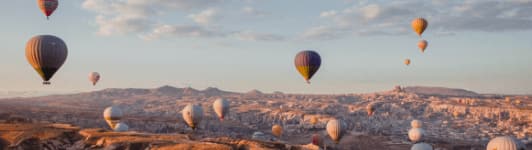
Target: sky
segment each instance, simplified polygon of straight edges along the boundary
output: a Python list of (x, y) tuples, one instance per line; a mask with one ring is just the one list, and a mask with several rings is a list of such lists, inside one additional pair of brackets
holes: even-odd
[[(483, 93), (532, 94), (532, 4), (532, 0), (317, 0), (61, 0), (58, 8), (47, 22), (33, 0), (17, 0), (0, 5), (2, 24), (0, 30), (1, 69), (0, 91), (91, 91), (109, 88), (153, 88), (165, 85), (181, 87), (189, 86), (199, 89), (214, 87), (230, 91), (246, 92), (255, 89), (265, 92), (280, 91), (294, 93), (359, 93), (389, 90), (395, 85), (412, 86), (432, 86), (461, 88)], [(25, 59), (25, 44), (31, 37), (42, 34), (56, 35), (65, 41), (69, 50), (67, 61), (53, 78), (51, 86), (43, 86), (40, 78)], [(305, 83), (294, 67), (293, 57), (301, 50), (315, 50), (322, 56), (322, 66), (309, 85)], [(417, 48), (417, 42), (421, 39), (411, 30), (410, 21), (417, 17), (425, 17), (430, 24), (423, 36), (430, 44), (423, 55)], [(91, 71), (99, 72), (103, 77), (97, 86), (93, 87), (87, 78)], [(410, 58), (413, 63), (408, 67), (403, 64), (405, 58)]]

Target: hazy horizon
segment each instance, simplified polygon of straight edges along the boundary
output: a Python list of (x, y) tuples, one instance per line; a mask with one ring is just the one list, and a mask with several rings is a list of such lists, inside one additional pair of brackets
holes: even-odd
[[(277, 91), (288, 93), (361, 93), (388, 90), (396, 85), (407, 86), (433, 86), (465, 89), (481, 93), (508, 94), (532, 94), (532, 73), (530, 57), (532, 53), (532, 19), (528, 15), (532, 7), (532, 1), (514, 1), (476, 0), (460, 2), (407, 0), (403, 1), (380, 0), (376, 1), (358, 1), (348, 0), (326, 1), (311, 0), (301, 3), (297, 1), (215, 0), (140, 1), (132, 0), (73, 0), (61, 2), (58, 8), (48, 22), (38, 8), (35, 1), (12, 1), (0, 7), (0, 11), (4, 16), (0, 48), (4, 52), (0, 56), (2, 71), (0, 91), (78, 91), (82, 92), (112, 88), (154, 88), (166, 85), (181, 87), (191, 86), (197, 89), (216, 87), (224, 90), (243, 92), (255, 89), (266, 92)], [(50, 86), (42, 86), (41, 79), (26, 61), (24, 50), (26, 43), (33, 35), (50, 34), (63, 38), (69, 49), (69, 55), (65, 64), (52, 79)], [(323, 64), (308, 86), (294, 68), (293, 59), (296, 53), (307, 49), (316, 50), (322, 56)], [(419, 16), (427, 18), (429, 26), (422, 37), (430, 42), (427, 50), (422, 55), (417, 48), (419, 37), (410, 30), (410, 20)], [(101, 81), (94, 88), (86, 77), (94, 70), (102, 75)], [(412, 59), (412, 63), (408, 68), (401, 62), (406, 58)]]

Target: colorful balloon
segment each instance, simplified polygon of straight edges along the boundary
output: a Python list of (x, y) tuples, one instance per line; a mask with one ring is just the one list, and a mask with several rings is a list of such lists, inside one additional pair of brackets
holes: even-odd
[(421, 40), (418, 42), (418, 46), (421, 52), (424, 53), (424, 52), (428, 45), (428, 42), (425, 40)]
[(58, 0), (37, 0), (38, 5), (41, 10), (45, 15), (47, 18), (48, 20), (49, 18), (49, 16), (57, 9), (58, 5)]
[(32, 38), (27, 42), (26, 47), (26, 56), (27, 60), (30, 64), (38, 73), (43, 79), (43, 84), (50, 84), (49, 80), (53, 77), (53, 76), (60, 68), (66, 60), (68, 53), (67, 47), (63, 40), (55, 36), (49, 35), (40, 35)]
[(223, 121), (225, 116), (229, 113), (230, 104), (229, 101), (219, 98), (221, 99), (217, 99), (213, 104), (213, 108), (215, 112), (218, 116), (221, 121)]
[(95, 86), (97, 82), (98, 82), (100, 78), (100, 74), (97, 72), (91, 72), (89, 75), (89, 81), (92, 82), (93, 86)]
[(318, 70), (321, 65), (321, 58), (319, 54), (317, 52), (309, 50), (305, 50), (298, 53), (295, 58), (295, 66), (298, 71), (303, 77), (306, 82), (310, 84), (310, 80), (313, 76)]
[(412, 28), (417, 35), (421, 37), (422, 33), (424, 32), (428, 25), (428, 23), (426, 19), (422, 18), (415, 18), (411, 23)]
[(195, 130), (201, 121), (203, 117), (203, 109), (202, 107), (198, 105), (188, 104), (182, 111), (182, 116), (186, 124), (194, 130)]

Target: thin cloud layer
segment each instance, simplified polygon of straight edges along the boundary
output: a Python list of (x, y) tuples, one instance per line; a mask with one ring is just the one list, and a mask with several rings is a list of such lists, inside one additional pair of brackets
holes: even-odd
[[(423, 17), (430, 21), (427, 34), (442, 35), (455, 35), (462, 31), (487, 32), (521, 31), (532, 29), (532, 16), (532, 0), (473, 0), (457, 1), (435, 0), (430, 1), (422, 0), (406, 0), (402, 1), (384, 0), (347, 2), (350, 6), (322, 11), (304, 10), (316, 14), (314, 18), (292, 16), (284, 13), (274, 13), (280, 8), (273, 8), (262, 10), (249, 6), (250, 2), (237, 0), (105, 0), (84, 0), (83, 8), (96, 14), (95, 21), (98, 28), (97, 34), (105, 36), (120, 34), (136, 34), (143, 38), (151, 40), (168, 37), (198, 37), (202, 38), (227, 37), (241, 40), (256, 41), (281, 41), (289, 39), (320, 40), (331, 40), (351, 36), (366, 36), (385, 35), (390, 36), (410, 34), (410, 21), (416, 17)], [(275, 30), (282, 32), (282, 29), (266, 29), (268, 32), (262, 32), (261, 29), (248, 26), (244, 29), (238, 22), (223, 20), (229, 18), (239, 18), (238, 14), (250, 16), (259, 16), (264, 24), (279, 22), (278, 18), (287, 17), (301, 20), (300, 22), (318, 22), (311, 24), (303, 24), (301, 33), (285, 33), (281, 35), (270, 32)], [(181, 18), (172, 17), (178, 20), (164, 20), (166, 14), (181, 14)], [(282, 1), (267, 1), (271, 3), (282, 3)], [(238, 13), (229, 13), (234, 9)], [(263, 16), (274, 16), (269, 18)]]

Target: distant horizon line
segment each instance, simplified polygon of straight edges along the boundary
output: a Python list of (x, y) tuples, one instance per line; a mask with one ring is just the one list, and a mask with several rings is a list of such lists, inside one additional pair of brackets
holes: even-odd
[[(224, 92), (243, 93), (252, 92), (250, 91), (256, 90), (262, 93), (268, 94), (272, 94), (276, 92), (280, 92), (284, 94), (300, 94), (323, 95), (331, 95), (354, 94), (366, 94), (382, 92), (393, 90), (393, 87), (391, 88), (369, 92), (360, 92), (338, 93), (325, 93), (307, 92), (309, 93), (301, 92), (284, 92), (279, 90), (264, 92), (258, 89), (252, 89), (247, 91), (231, 90), (225, 90), (216, 86), (210, 86), (202, 89), (198, 88), (195, 88), (191, 86), (182, 86), (184, 87), (170, 85), (166, 84), (161, 86), (153, 87), (130, 87), (126, 88), (116, 87), (112, 87), (100, 89), (86, 90), (53, 90), (6, 90), (0, 89), (0, 98), (26, 97), (45, 96), (60, 94), (76, 94), (90, 92), (94, 92), (106, 90), (111, 89), (144, 89), (148, 90), (152, 89), (156, 89), (164, 87), (171, 87), (180, 89), (191, 88), (200, 91), (206, 90), (210, 88), (214, 88)], [(437, 88), (444, 88), (449, 89), (464, 90), (476, 93), (480, 95), (506, 95), (527, 96), (531, 96), (532, 92), (530, 93), (516, 94), (494, 93), (480, 93), (472, 90), (460, 88), (447, 87), (443, 86), (432, 86), (414, 85), (412, 86), (401, 86), (401, 88), (414, 87)], [(22, 95), (10, 97), (8, 93), (13, 92), (14, 95), (18, 94), (22, 94)], [(24, 94), (34, 94), (36, 95), (21, 96)]]

